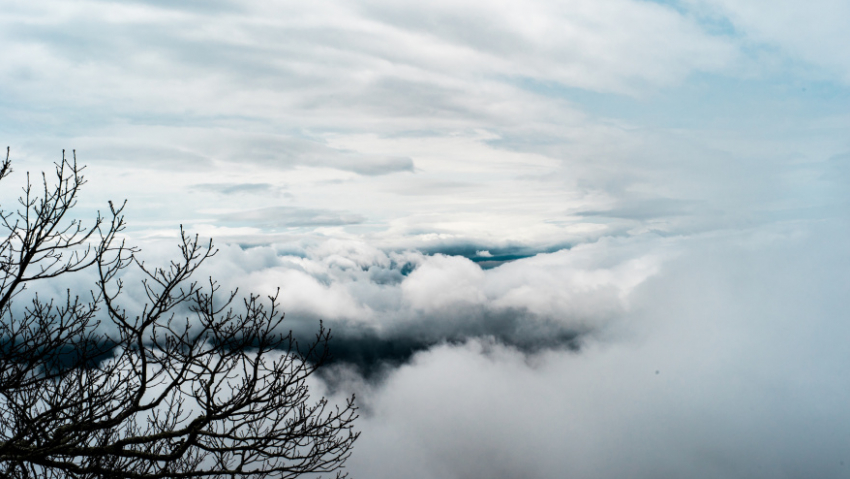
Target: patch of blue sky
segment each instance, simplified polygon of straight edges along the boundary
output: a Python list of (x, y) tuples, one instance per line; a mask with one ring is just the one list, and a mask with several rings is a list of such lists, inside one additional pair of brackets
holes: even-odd
[(728, 36), (741, 36), (741, 32), (728, 17), (695, 6), (693, 1), (671, 0), (639, 0), (645, 2), (660, 5), (671, 9), (683, 16), (694, 19), (707, 33), (715, 35)]

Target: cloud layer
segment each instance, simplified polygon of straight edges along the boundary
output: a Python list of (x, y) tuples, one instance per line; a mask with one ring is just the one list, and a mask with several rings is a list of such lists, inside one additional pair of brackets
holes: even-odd
[[(364, 407), (363, 435), (350, 466), (357, 477), (466, 478), (493, 477), (840, 477), (848, 466), (847, 365), (846, 290), (850, 130), (846, 6), (835, 0), (759, 2), (712, 0), (435, 1), (418, 5), (368, 0), (303, 2), (34, 2), (4, 1), (0, 10), (0, 137), (10, 145), (16, 172), (3, 185), (23, 184), (25, 171), (47, 169), (63, 148), (76, 148), (89, 180), (78, 208), (80, 218), (91, 217), (110, 200), (127, 199), (128, 241), (142, 245), (149, 264), (167, 264), (179, 226), (216, 240), (222, 250), (203, 272), (242, 292), (271, 293), (279, 286), (289, 326), (306, 337), (322, 318), (335, 330), (336, 363), (314, 387), (334, 395), (357, 391)], [(44, 285), (45, 296), (88, 285), (84, 275)], [(13, 205), (18, 189), (2, 187), (0, 205)], [(128, 290), (127, 308), (140, 307), (142, 297)]]
[(598, 334), (628, 308), (630, 292), (658, 271), (665, 258), (672, 256), (675, 244), (664, 250), (645, 241), (606, 241), (524, 258), (486, 270), (467, 257), (439, 254), (427, 255), (417, 251), (385, 252), (361, 242), (332, 240), (323, 243), (243, 249), (225, 245), (202, 273), (218, 279), (225, 288), (269, 295), (281, 287), (280, 301), (287, 314), (288, 326), (306, 337), (313, 333), (319, 318), (334, 330), (336, 338), (331, 348), (337, 361), (357, 366), (364, 373), (371, 374), (408, 361), (414, 353), (442, 343), (462, 343), (473, 338), (488, 338), (530, 353), (544, 349), (580, 349), (587, 336)]
[[(850, 358), (844, 345), (850, 337), (850, 329), (836, 318), (847, 316), (845, 273), (849, 259), (845, 248), (826, 240), (785, 236), (778, 238), (741, 237), (732, 241), (699, 240), (630, 294), (630, 306), (603, 341), (590, 341), (578, 352), (549, 351), (529, 356), (490, 338), (474, 339), (460, 345), (444, 345), (419, 354), (376, 387), (346, 375), (365, 407), (364, 436), (349, 467), (358, 477), (395, 478), (400, 471), (414, 479), (508, 477), (539, 478), (682, 477), (710, 478), (841, 477), (850, 463), (847, 454), (849, 416), (845, 407), (850, 388), (842, 369)], [(806, 272), (837, 280), (814, 280)], [(836, 234), (828, 228), (817, 233)]]

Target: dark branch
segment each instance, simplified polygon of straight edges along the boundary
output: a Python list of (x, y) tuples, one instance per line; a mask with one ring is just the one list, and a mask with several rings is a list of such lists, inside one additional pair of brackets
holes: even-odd
[[(89, 228), (69, 216), (84, 180), (77, 162), (63, 156), (52, 187), (44, 178), (42, 196), (36, 196), (29, 181), (20, 200), (21, 210), (10, 214), (0, 209), (0, 224), (8, 231), (0, 249), (0, 477), (141, 478), (293, 478), (306, 473), (335, 472), (338, 478), (359, 434), (352, 429), (358, 411), (351, 396), (343, 405), (331, 406), (326, 398), (311, 400), (306, 382), (326, 360), (331, 333), (320, 324), (315, 340), (302, 349), (289, 333), (281, 334), (283, 317), (275, 294), (265, 301), (253, 294), (238, 303), (236, 291), (220, 296), (218, 284), (211, 278), (205, 287), (191, 279), (199, 266), (217, 253), (211, 241), (205, 244), (180, 228), (180, 259), (165, 267), (149, 267), (137, 259), (137, 251), (117, 239), (124, 227), (123, 208), (111, 204), (108, 217), (98, 216)], [(99, 278), (87, 302), (68, 293), (62, 302), (40, 300), (38, 295), (23, 309), (13, 307), (14, 300), (26, 286), (93, 267)], [(120, 302), (125, 288), (120, 275), (127, 267), (137, 267), (144, 277), (141, 286), (148, 300), (140, 311), (130, 312)], [(11, 171), (7, 152), (0, 179)]]

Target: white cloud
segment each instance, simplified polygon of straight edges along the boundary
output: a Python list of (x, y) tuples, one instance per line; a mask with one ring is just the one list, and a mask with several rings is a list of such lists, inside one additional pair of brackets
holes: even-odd
[(486, 299), (481, 287), (485, 274), (478, 266), (466, 258), (437, 255), (427, 259), (412, 273), (403, 281), (401, 287), (405, 298), (413, 308), (424, 310), (428, 312), (445, 310), (453, 306), (484, 303)]
[[(770, 478), (792, 476), (839, 477), (850, 464), (846, 456), (850, 418), (845, 407), (850, 387), (842, 371), (850, 357), (844, 344), (850, 337), (848, 326), (833, 319), (847, 315), (846, 281), (832, 281), (844, 276), (850, 259), (841, 244), (814, 236), (757, 235), (721, 240), (708, 238), (690, 243), (684, 254), (666, 264), (658, 274), (646, 280), (632, 293), (633, 305), (613, 329), (620, 331), (600, 342), (589, 341), (580, 353), (548, 352), (530, 357), (485, 339), (454, 346), (444, 345), (417, 355), (411, 364), (397, 369), (382, 384), (353, 386), (366, 407), (363, 423), (364, 433), (350, 464), (352, 474), (364, 477), (394, 477), (403, 469), (406, 477), (461, 479), (493, 477), (544, 478), (567, 476), (582, 479), (620, 477)], [(847, 227), (812, 230), (829, 238)]]
[[(651, 3), (627, 0), (575, 1), (569, 3), (504, 1), (492, 3), (458, 2), (400, 6), (394, 3), (329, 1), (292, 5), (242, 1), (236, 9), (220, 4), (196, 10), (142, 3), (79, 2), (71, 6), (53, 2), (19, 7), (2, 18), (9, 43), (0, 57), (7, 66), (4, 83), (21, 97), (51, 105), (108, 106), (124, 113), (155, 111), (159, 114), (246, 114), (272, 119), (300, 117), (303, 125), (313, 124), (319, 111), (325, 128), (333, 110), (355, 111), (360, 108), (403, 118), (411, 108), (429, 104), (438, 117), (467, 110), (470, 93), (496, 88), (500, 77), (524, 77), (602, 91), (634, 91), (636, 85), (658, 86), (680, 81), (692, 71), (723, 69), (734, 55), (734, 49), (726, 40), (706, 35), (697, 24), (668, 8)], [(52, 88), (61, 83), (66, 89)]]
[[(273, 294), (279, 286), (281, 306), (289, 319), (288, 326), (300, 332), (310, 331), (321, 318), (335, 330), (343, 348), (348, 341), (404, 342), (420, 349), (442, 341), (478, 337), (494, 337), (521, 348), (576, 347), (584, 334), (600, 334), (629, 308), (633, 291), (654, 275), (679, 247), (674, 241), (661, 245), (645, 239), (607, 240), (549, 254), (539, 254), (483, 270), (468, 258), (443, 254), (426, 255), (417, 251), (386, 252), (360, 241), (333, 239), (318, 241), (307, 239), (297, 242), (245, 249), (224, 245), (197, 276), (217, 279), (225, 291), (239, 288), (241, 293)], [(175, 253), (167, 240), (146, 245), (141, 256), (148, 264), (162, 264)], [(374, 361), (381, 362), (381, 353), (376, 353)]]
[[(18, 165), (53, 158), (62, 147), (77, 147), (82, 161), (93, 165), (91, 190), (102, 200), (130, 197), (129, 215), (138, 230), (184, 223), (206, 229), (239, 226), (222, 239), (250, 244), (267, 243), (321, 231), (397, 249), (444, 241), (472, 241), (485, 244), (519, 243), (548, 248), (594, 240), (603, 236), (644, 232), (685, 233), (762, 220), (758, 214), (776, 198), (763, 172), (782, 170), (787, 159), (776, 151), (833, 156), (847, 148), (832, 141), (772, 141), (768, 152), (749, 137), (744, 142), (725, 131), (658, 128), (596, 111), (576, 100), (591, 91), (605, 102), (634, 102), (651, 113), (655, 96), (687, 83), (694, 73), (735, 74), (740, 58), (734, 37), (709, 34), (693, 14), (652, 2), (624, 0), (553, 2), (438, 2), (404, 6), (382, 1), (344, 2), (330, 0), (305, 4), (217, 3), (202, 6), (100, 2), (15, 4), (0, 19), (5, 38), (0, 86), (10, 99), (0, 107), (17, 134), (10, 140)], [(228, 184), (240, 191), (261, 184), (286, 195), (225, 195), (193, 185)], [(342, 212), (300, 221), (271, 221), (257, 212)], [(226, 213), (243, 212), (245, 225), (227, 223)]]
[(455, 55), (427, 56), (419, 62), (433, 61), (442, 70), (475, 71), (558, 82), (570, 86), (600, 91), (632, 91), (639, 85), (663, 85), (679, 81), (694, 70), (716, 70), (724, 68), (734, 56), (734, 48), (724, 40), (706, 35), (698, 25), (682, 17), (673, 10), (654, 3), (613, 0), (600, 2), (578, 0), (570, 2), (530, 2), (506, 1), (490, 2), (485, 9), (477, 2), (440, 2), (404, 7), (388, 2), (368, 2), (368, 12), (383, 22), (420, 34), (424, 41), (443, 42), (456, 48)]
[[(845, 5), (832, 2), (691, 2), (672, 5), (636, 0), (394, 2), (321, 0), (316, 2), (5, 2), (1, 19), (0, 123), (17, 169), (7, 186), (50, 164), (62, 148), (78, 148), (80, 160), (91, 165), (79, 217), (126, 196), (131, 242), (143, 237), (145, 259), (156, 265), (173, 256), (178, 223), (220, 242), (222, 252), (204, 268), (227, 288), (270, 294), (280, 285), (282, 306), (295, 330), (312, 331), (319, 317), (331, 323), (353, 362), (404, 359), (423, 349), (412, 364), (390, 372), (382, 386), (351, 379), (342, 386), (361, 388), (370, 412), (352, 469), (364, 477), (507, 477), (728, 477), (835, 477), (846, 438), (847, 384), (838, 365), (846, 364), (844, 250), (847, 180), (839, 163), (847, 151), (848, 117), (838, 106), (846, 95)], [(796, 92), (813, 78), (825, 79), (819, 102)], [(86, 282), (83, 276), (48, 286), (55, 295)], [(125, 305), (137, 309), (142, 300), (129, 293)], [(0, 192), (4, 206), (16, 191), (4, 187)]]

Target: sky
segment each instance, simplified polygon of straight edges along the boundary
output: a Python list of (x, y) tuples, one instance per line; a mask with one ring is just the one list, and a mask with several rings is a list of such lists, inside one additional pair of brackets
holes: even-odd
[(15, 171), (0, 191), (0, 204), (12, 205), (28, 170), (37, 174), (74, 149), (88, 181), (76, 211), (90, 219), (110, 201), (126, 200), (127, 237), (152, 264), (175, 256), (179, 227), (215, 240), (220, 252), (204, 269), (226, 287), (266, 294), (281, 287), (281, 304), (294, 331), (311, 332), (321, 318), (334, 329), (336, 361), (313, 388), (338, 400), (355, 391), (361, 408), (361, 437), (346, 467), (354, 478), (759, 478), (850, 477), (850, 347), (850, 248), (850, 54), (850, 3), (839, 0), (523, 0), (400, 2), (373, 0), (257, 1), (0, 1), (0, 145), (9, 146)]

